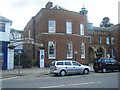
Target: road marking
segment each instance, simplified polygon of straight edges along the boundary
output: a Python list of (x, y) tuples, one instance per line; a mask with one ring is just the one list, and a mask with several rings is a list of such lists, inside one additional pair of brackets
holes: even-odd
[(8, 80), (13, 79), (21, 77), (19, 76), (15, 77), (8, 78), (2, 79), (0, 79), (0, 81)]
[(62, 85), (52, 86), (40, 87), (38, 88), (55, 88), (68, 86), (72, 86), (83, 85), (90, 84), (101, 83), (100, 81), (96, 82), (92, 82), (82, 83), (70, 84), (66, 85)]

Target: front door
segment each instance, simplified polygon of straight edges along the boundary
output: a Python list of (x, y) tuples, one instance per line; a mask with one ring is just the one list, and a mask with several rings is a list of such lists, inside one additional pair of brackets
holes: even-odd
[(40, 50), (40, 68), (44, 68), (44, 50)]

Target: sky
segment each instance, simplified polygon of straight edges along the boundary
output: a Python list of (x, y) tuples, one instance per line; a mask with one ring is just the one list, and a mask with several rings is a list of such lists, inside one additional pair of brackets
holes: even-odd
[(88, 22), (94, 23), (92, 24), (95, 26), (99, 26), (101, 22), (104, 17), (108, 17), (110, 18), (110, 22), (114, 24), (118, 24), (118, 3), (120, 0), (4, 0), (0, 0), (0, 15), (6, 17), (6, 18), (11, 20), (12, 22), (12, 26), (10, 27), (19, 30), (24, 30), (24, 28), (27, 24), (31, 18), (32, 17), (36, 15), (41, 9), (41, 8), (45, 8), (45, 6), (47, 3), (49, 1), (53, 2), (53, 6), (58, 5), (68, 10), (77, 12), (81, 11), (81, 7), (82, 8), (84, 4), (84, 6), (88, 11)]

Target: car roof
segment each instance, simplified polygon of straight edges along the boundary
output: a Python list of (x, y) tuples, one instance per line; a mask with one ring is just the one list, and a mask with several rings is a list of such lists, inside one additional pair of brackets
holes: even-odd
[(71, 61), (75, 61), (73, 60), (57, 60), (53, 62), (60, 62)]

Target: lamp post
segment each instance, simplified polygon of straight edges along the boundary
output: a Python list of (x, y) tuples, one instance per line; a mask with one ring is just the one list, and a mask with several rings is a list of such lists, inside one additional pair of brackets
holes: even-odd
[(18, 75), (20, 75), (20, 54), (22, 53), (21, 50), (18, 50), (19, 59), (18, 63), (19, 67), (18, 70)]

